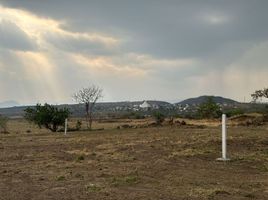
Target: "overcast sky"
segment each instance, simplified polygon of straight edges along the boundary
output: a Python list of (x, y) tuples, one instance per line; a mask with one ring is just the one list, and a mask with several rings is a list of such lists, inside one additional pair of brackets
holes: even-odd
[(71, 95), (81, 88), (93, 83), (100, 86), (104, 89), (104, 101), (145, 100), (161, 100), (174, 101), (206, 94), (224, 96), (240, 101), (246, 100), (250, 102), (250, 94), (257, 89), (261, 89), (268, 86), (268, 0), (134, 0), (75, 0), (0, 0), (0, 101), (15, 100), (22, 104), (30, 104), (38, 102), (61, 103), (72, 103)]

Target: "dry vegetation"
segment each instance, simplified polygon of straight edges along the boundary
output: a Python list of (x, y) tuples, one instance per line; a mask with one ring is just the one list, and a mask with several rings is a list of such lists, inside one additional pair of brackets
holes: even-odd
[[(112, 199), (116, 200), (125, 199), (161, 199), (166, 200), (175, 199), (268, 199), (268, 126), (249, 127), (243, 126), (230, 126), (228, 130), (228, 152), (232, 160), (226, 163), (215, 161), (220, 155), (221, 143), (219, 121), (187, 121), (187, 123), (207, 125), (201, 128), (197, 126), (171, 126), (123, 129), (115, 129), (120, 125), (129, 124), (133, 125), (150, 124), (151, 120), (126, 120), (110, 122), (106, 121), (95, 123), (93, 127), (106, 129), (99, 131), (90, 131), (72, 132), (65, 136), (61, 133), (52, 133), (44, 129), (38, 129), (22, 120), (14, 120), (9, 122), (9, 134), (0, 134), (0, 200), (17, 199), (25, 200), (34, 199)], [(73, 119), (71, 126), (76, 123)]]

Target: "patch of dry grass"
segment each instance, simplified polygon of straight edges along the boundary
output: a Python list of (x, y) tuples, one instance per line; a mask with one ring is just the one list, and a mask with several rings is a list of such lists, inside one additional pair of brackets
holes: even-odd
[[(268, 142), (266, 126), (258, 127), (228, 127), (228, 154), (231, 159), (229, 163), (216, 162), (216, 158), (221, 157), (221, 138), (220, 127), (212, 126), (200, 129), (196, 127), (173, 127), (169, 126), (132, 129), (115, 129), (118, 123), (107, 123), (109, 128), (101, 131), (86, 131), (70, 132), (66, 136), (62, 133), (52, 133), (44, 129), (39, 129), (21, 120), (11, 120), (9, 125), (12, 129), (9, 135), (0, 135), (0, 194), (2, 199), (16, 199), (29, 200), (29, 195), (35, 199), (82, 199), (128, 199), (132, 200), (137, 199), (243, 199), (247, 198), (268, 199), (268, 176), (267, 169), (268, 155), (267, 146)], [(102, 123), (95, 126), (101, 127), (106, 123)], [(31, 129), (30, 133), (25, 130)]]

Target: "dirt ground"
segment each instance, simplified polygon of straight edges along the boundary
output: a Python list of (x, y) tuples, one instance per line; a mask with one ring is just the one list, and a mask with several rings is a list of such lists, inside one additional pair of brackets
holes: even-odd
[(19, 119), (9, 123), (10, 134), (0, 134), (0, 200), (7, 200), (48, 200), (53, 199), (57, 200), (64, 199), (68, 200), (81, 199), (99, 200), (103, 199), (116, 200), (141, 200), (210, 199), (268, 199), (268, 126), (252, 127), (228, 127), (228, 155), (232, 160), (228, 162), (220, 162), (215, 159), (221, 156), (220, 127), (215, 125), (204, 127), (187, 126), (175, 127), (170, 126), (132, 129), (115, 129), (116, 123), (111, 126), (101, 123), (96, 126), (100, 127), (104, 126), (106, 130), (86, 132), (72, 132), (65, 136), (61, 133), (52, 133), (44, 129), (40, 130)]

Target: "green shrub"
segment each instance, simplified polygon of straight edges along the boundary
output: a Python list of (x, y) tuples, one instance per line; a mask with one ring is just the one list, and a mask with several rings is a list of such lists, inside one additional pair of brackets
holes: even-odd
[(77, 161), (81, 161), (85, 160), (84, 156), (83, 155), (79, 155), (81, 156), (78, 156)]
[(69, 117), (70, 113), (68, 109), (66, 108), (60, 109), (55, 106), (49, 105), (50, 104), (45, 104), (42, 106), (41, 104), (37, 104), (35, 108), (28, 107), (25, 111), (25, 116), (24, 114), (25, 119), (36, 124), (40, 127), (44, 127), (52, 131), (52, 132), (56, 132), (57, 131), (59, 126), (64, 126), (65, 122), (65, 119)]
[(216, 118), (220, 117), (222, 113), (219, 106), (214, 102), (213, 97), (208, 97), (206, 101), (204, 103), (200, 104), (199, 108), (198, 109), (198, 113), (201, 118)]
[(65, 176), (58, 176), (56, 179), (57, 181), (61, 181), (65, 180)]
[(237, 109), (233, 109), (226, 112), (227, 117), (233, 117), (231, 116), (241, 115), (245, 113), (244, 110), (243, 110), (239, 108), (235, 108)]
[(139, 113), (135, 113), (134, 115), (134, 119), (145, 119), (145, 116), (144, 115)]
[(154, 118), (157, 125), (158, 124), (159, 125), (163, 123), (165, 119), (165, 115), (163, 113), (159, 112), (154, 112), (153, 115)]

